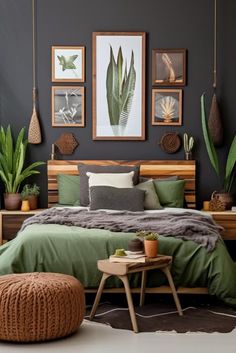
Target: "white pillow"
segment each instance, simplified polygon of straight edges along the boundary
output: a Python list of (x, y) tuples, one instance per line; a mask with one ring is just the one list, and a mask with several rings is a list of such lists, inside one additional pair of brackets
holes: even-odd
[(87, 172), (86, 175), (88, 176), (89, 180), (89, 187), (94, 186), (110, 186), (120, 188), (133, 188), (133, 181), (134, 171), (127, 173), (95, 173)]

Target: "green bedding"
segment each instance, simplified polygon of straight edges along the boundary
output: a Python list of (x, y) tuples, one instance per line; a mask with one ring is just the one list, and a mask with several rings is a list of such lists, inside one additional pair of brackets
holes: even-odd
[[(86, 229), (73, 226), (53, 225), (36, 225), (29, 226), (13, 240), (0, 247), (0, 275), (25, 272), (58, 272), (72, 275), (76, 277), (87, 287), (97, 287), (101, 276), (96, 267), (97, 260), (106, 258), (118, 248), (127, 248), (128, 241), (136, 236), (130, 233), (117, 233), (104, 230)], [(236, 307), (236, 265), (232, 260), (223, 243), (219, 242), (214, 251), (210, 253), (204, 248), (191, 241), (185, 241), (171, 237), (160, 237), (159, 244), (159, 253), (173, 256), (172, 274), (176, 285), (191, 287), (202, 286), (208, 286), (210, 295), (215, 295), (226, 303)], [(148, 275), (148, 285), (153, 286), (165, 284), (165, 279), (161, 271), (150, 271)], [(108, 280), (107, 285), (111, 287), (122, 285), (118, 279), (113, 278)], [(136, 275), (131, 278), (131, 285), (136, 286), (140, 284), (140, 278)]]

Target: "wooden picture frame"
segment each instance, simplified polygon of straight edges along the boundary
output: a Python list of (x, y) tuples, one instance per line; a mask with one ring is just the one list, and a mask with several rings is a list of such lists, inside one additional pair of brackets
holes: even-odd
[(74, 82), (76, 83), (85, 81), (85, 46), (52, 46), (51, 50), (52, 82)]
[(51, 95), (52, 115), (52, 127), (85, 127), (85, 121), (85, 88), (81, 86), (53, 86)]
[(182, 125), (182, 111), (183, 89), (152, 89), (152, 125)]
[[(146, 32), (93, 32), (93, 96), (92, 103), (93, 125), (93, 140), (145, 140), (145, 66)], [(113, 81), (115, 75), (117, 75), (116, 82), (109, 86), (109, 82)], [(114, 99), (117, 94), (116, 89), (118, 88), (120, 100)], [(110, 73), (111, 69), (112, 64), (115, 71), (114, 76)], [(125, 101), (127, 91), (132, 97)], [(122, 101), (126, 103), (122, 107)], [(112, 90), (108, 89), (112, 86)]]
[(171, 87), (172, 86), (186, 86), (186, 49), (152, 49), (152, 84), (154, 85)]

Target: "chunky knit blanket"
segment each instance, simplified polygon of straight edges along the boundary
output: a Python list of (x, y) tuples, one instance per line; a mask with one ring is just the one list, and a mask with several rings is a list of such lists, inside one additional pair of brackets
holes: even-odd
[(70, 208), (51, 208), (25, 220), (20, 230), (24, 230), (27, 226), (34, 224), (56, 224), (68, 226), (76, 226), (89, 229), (94, 228), (108, 230), (114, 232), (137, 232), (142, 230), (156, 232), (163, 236), (170, 236), (186, 240), (191, 240), (207, 248), (208, 251), (212, 251), (215, 247), (217, 242), (220, 238), (220, 232), (224, 229), (217, 225), (211, 217), (200, 212), (195, 212), (188, 210), (181, 212), (174, 213), (166, 211), (149, 213), (144, 212), (114, 211), (90, 211), (82, 209)]

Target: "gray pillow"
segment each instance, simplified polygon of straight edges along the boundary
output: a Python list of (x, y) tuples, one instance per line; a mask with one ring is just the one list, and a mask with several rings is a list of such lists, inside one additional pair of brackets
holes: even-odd
[(90, 210), (106, 209), (119, 210), (126, 210), (135, 212), (144, 210), (144, 205), (145, 191), (134, 188), (118, 188), (107, 186), (91, 186), (90, 189)]
[(79, 164), (78, 166), (80, 178), (80, 204), (83, 206), (88, 206), (89, 204), (89, 192), (88, 177), (86, 174), (87, 172), (98, 173), (128, 173), (132, 171), (134, 171), (134, 175), (133, 180), (134, 185), (138, 184), (139, 180), (139, 174), (140, 166), (107, 166), (93, 165)]
[(162, 209), (162, 207), (161, 205), (157, 194), (152, 180), (151, 180), (144, 182), (137, 185), (134, 187), (140, 190), (144, 190), (145, 192), (144, 209), (149, 210)]
[[(169, 180), (173, 181), (177, 181), (179, 179), (178, 176), (169, 176), (171, 177), (156, 178), (153, 180), (163, 181), (169, 181)], [(141, 183), (152, 180), (154, 179), (153, 178), (149, 178), (141, 176), (139, 178), (139, 183)]]

